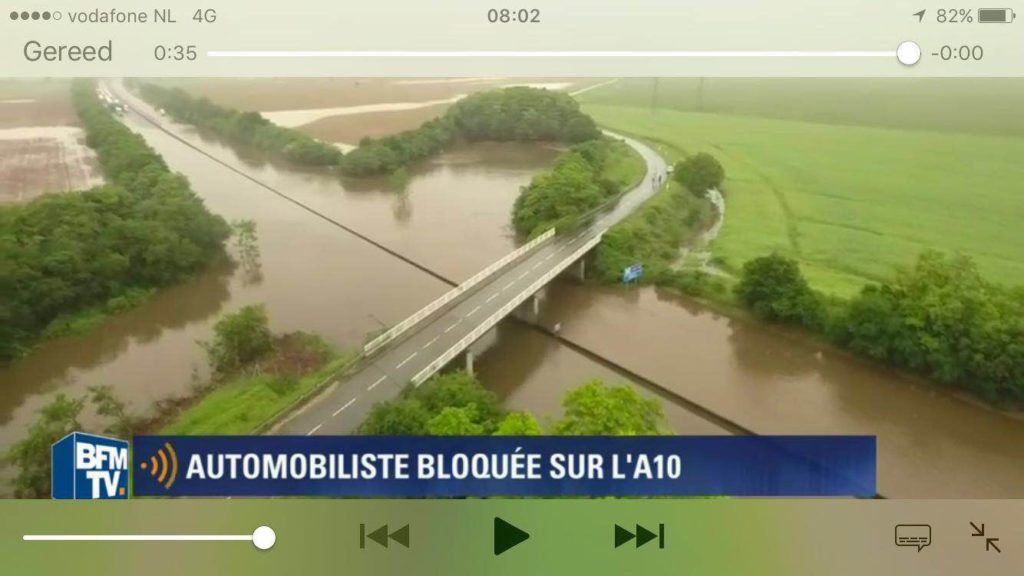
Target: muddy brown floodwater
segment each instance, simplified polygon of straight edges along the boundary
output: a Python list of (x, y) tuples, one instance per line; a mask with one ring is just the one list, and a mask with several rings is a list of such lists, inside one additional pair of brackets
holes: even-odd
[[(204, 377), (204, 358), (196, 341), (208, 338), (215, 318), (246, 304), (265, 303), (276, 331), (304, 330), (320, 333), (339, 347), (358, 347), (367, 333), (397, 321), (448, 289), (447, 285), (272, 194), (131, 114), (125, 120), (177, 170), (185, 174), (210, 209), (228, 219), (255, 219), (262, 261), (259, 279), (228, 265), (217, 266), (190, 282), (162, 291), (156, 298), (87, 334), (47, 342), (27, 358), (0, 370), (0, 450), (22, 437), (37, 410), (59, 392), (80, 397), (89, 385), (109, 384), (137, 409), (150, 406), (155, 400), (187, 394), (194, 371)], [(371, 235), (375, 239), (449, 277), (464, 279), (514, 248), (517, 242), (508, 227), (509, 209), (521, 186), (556, 157), (557, 149), (525, 145), (485, 145), (451, 151), (415, 171), (405, 194), (390, 192), (365, 184), (348, 188), (329, 174), (293, 171), (258, 162), (216, 142), (201, 139), (190, 128), (174, 128), (189, 141), (272, 186), (284, 190), (335, 219)], [(93, 415), (85, 414), (84, 423), (95, 422)]]
[[(565, 279), (549, 287), (540, 322), (548, 327), (560, 322), (563, 337), (613, 362), (759, 434), (855, 434), (878, 435), (878, 490), (888, 497), (947, 498), (1018, 498), (1024, 496), (1024, 420), (965, 401), (932, 385), (862, 361), (818, 343), (756, 323), (724, 317), (686, 299), (653, 289), (619, 290), (583, 286)], [(557, 373), (557, 368), (538, 368), (499, 386), (517, 388), (510, 398), (522, 403), (523, 389), (545, 387), (543, 372)], [(511, 369), (517, 364), (503, 354), (492, 359)], [(532, 365), (547, 364), (548, 353), (540, 353), (544, 361), (533, 360)], [(553, 398), (539, 402), (550, 413)], [(503, 369), (489, 375), (500, 383)], [(513, 353), (520, 363), (532, 362)], [(492, 360), (485, 354), (482, 365)]]
[[(715, 314), (688, 301), (648, 289), (623, 291), (559, 281), (547, 290), (540, 323), (548, 327), (560, 322), (562, 336), (579, 346), (571, 347), (522, 323), (506, 322), (485, 340), (488, 347), (477, 363), (480, 376), (509, 408), (531, 410), (543, 420), (557, 417), (561, 398), (567, 390), (590, 378), (630, 383), (664, 403), (668, 428), (679, 434), (722, 434), (728, 431), (671, 400), (674, 393), (759, 433), (800, 434), (877, 434), (879, 445), (879, 491), (894, 497), (1024, 497), (1024, 422), (956, 398), (932, 386), (776, 330)], [(267, 304), (274, 329), (316, 331), (340, 347), (358, 347), (366, 333), (404, 317), (447, 289), (447, 285), (272, 194), (130, 113), (125, 119), (177, 170), (183, 172), (211, 209), (227, 218), (257, 221), (262, 265), (259, 278), (225, 263), (189, 282), (164, 291), (151, 301), (88, 334), (49, 342), (28, 358), (0, 371), (0, 449), (21, 438), (35, 411), (59, 391), (80, 396), (90, 384), (110, 384), (137, 408), (187, 393), (194, 370), (202, 377), (204, 360), (195, 340), (208, 338), (214, 319), (245, 304)], [(514, 247), (507, 216), (520, 187), (555, 157), (557, 149), (519, 145), (480, 145), (451, 151), (415, 170), (404, 195), (386, 191), (381, 183), (343, 183), (327, 175), (271, 165), (199, 136), (189, 128), (173, 125), (174, 132), (205, 151), (430, 268), (455, 280), (465, 279)], [(622, 370), (580, 351), (581, 346), (665, 389), (634, 382)]]

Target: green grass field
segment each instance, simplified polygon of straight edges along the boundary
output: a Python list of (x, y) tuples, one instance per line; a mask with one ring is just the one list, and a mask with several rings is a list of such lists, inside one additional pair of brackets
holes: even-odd
[(673, 78), (628, 78), (578, 96), (581, 103), (669, 109), (673, 110), (808, 121), (833, 124), (1018, 136), (1024, 136), (1024, 114), (1019, 106), (1024, 99), (1024, 78)]
[(798, 258), (813, 285), (824, 292), (848, 297), (868, 280), (890, 277), (895, 267), (910, 264), (922, 250), (931, 248), (971, 255), (988, 278), (1006, 284), (1024, 284), (1024, 234), (1019, 233), (1024, 214), (1024, 138), (988, 135), (840, 125), (639, 107), (586, 104), (585, 108), (601, 125), (654, 142), (672, 160), (692, 152), (707, 151), (718, 157), (726, 169), (727, 220), (712, 250), (733, 271), (748, 259), (776, 251)]
[(308, 395), (316, 392), (325, 379), (351, 365), (355, 359), (355, 354), (344, 354), (330, 362), (319, 370), (290, 381), (269, 374), (238, 377), (216, 388), (207, 394), (194, 405), (178, 414), (168, 423), (159, 430), (159, 434), (176, 435), (224, 435), (255, 434), (271, 420), (293, 407)]
[(616, 140), (611, 143), (612, 151), (602, 173), (602, 177), (606, 178), (617, 184), (624, 190), (631, 188), (639, 183), (646, 173), (646, 165), (642, 157), (634, 150), (623, 142)]

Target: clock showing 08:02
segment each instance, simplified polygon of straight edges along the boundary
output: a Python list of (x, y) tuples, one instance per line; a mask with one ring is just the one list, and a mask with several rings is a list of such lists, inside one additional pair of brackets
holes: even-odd
[(540, 23), (540, 10), (533, 8), (505, 9), (498, 9), (492, 8), (487, 11), (487, 18), (489, 23)]

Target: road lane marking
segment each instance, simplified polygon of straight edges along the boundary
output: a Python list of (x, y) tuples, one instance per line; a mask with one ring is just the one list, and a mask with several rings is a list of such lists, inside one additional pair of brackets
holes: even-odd
[(504, 291), (512, 287), (515, 283), (514, 281), (509, 283), (501, 289)]
[(555, 254), (553, 253), (548, 255), (542, 260), (545, 261), (545, 262), (551, 259)]
[(471, 316), (481, 308), (481, 306), (477, 306), (466, 315), (467, 319), (470, 315)]
[(323, 426), (323, 422), (319, 424), (307, 433), (306, 435), (309, 436), (313, 434), (317, 431)]
[(526, 271), (528, 272), (523, 272), (517, 279), (517, 280), (521, 280), (525, 278), (528, 274), (530, 272)]
[(485, 303), (489, 303), (497, 297), (500, 294), (496, 293), (487, 298), (487, 299)]
[(426, 349), (427, 348), (434, 343), (439, 339), (440, 335), (437, 336), (436, 336), (431, 340), (423, 345), (422, 349)]
[(461, 320), (462, 319), (458, 320), (454, 323), (444, 330), (444, 333), (448, 333), (461, 323)]
[(382, 376), (368, 387), (367, 390), (368, 391), (372, 390), (374, 388), (382, 382), (387, 378), (386, 374), (385, 376)]
[(352, 398), (351, 400), (337, 410), (332, 414), (332, 417), (336, 417), (339, 413), (346, 409), (350, 406), (355, 402), (357, 398)]
[(542, 264), (541, 262), (537, 262), (531, 269), (531, 271), (533, 271), (540, 267)]
[(401, 362), (396, 366), (396, 369), (399, 369), (411, 360), (418, 354), (417, 352), (413, 352), (411, 355)]

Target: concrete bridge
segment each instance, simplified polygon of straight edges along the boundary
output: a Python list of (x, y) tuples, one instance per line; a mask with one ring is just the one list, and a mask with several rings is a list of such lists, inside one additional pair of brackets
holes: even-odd
[(496, 262), (416, 312), (367, 344), (358, 372), (334, 379), (326, 390), (294, 412), (274, 429), (275, 434), (349, 434), (363, 421), (373, 404), (395, 398), (408, 383), (419, 385), (450, 363), (463, 361), (470, 372), (473, 368), (472, 344), (513, 313), (526, 320), (537, 319), (544, 287), (560, 274), (585, 275), (585, 256), (600, 242), (605, 231), (628, 215), (656, 192), (655, 183), (666, 177), (666, 163), (657, 153), (638, 141), (609, 134), (626, 142), (644, 158), (647, 170), (642, 182), (624, 194), (612, 208), (594, 215), (584, 227), (574, 232), (557, 235), (552, 230)]

